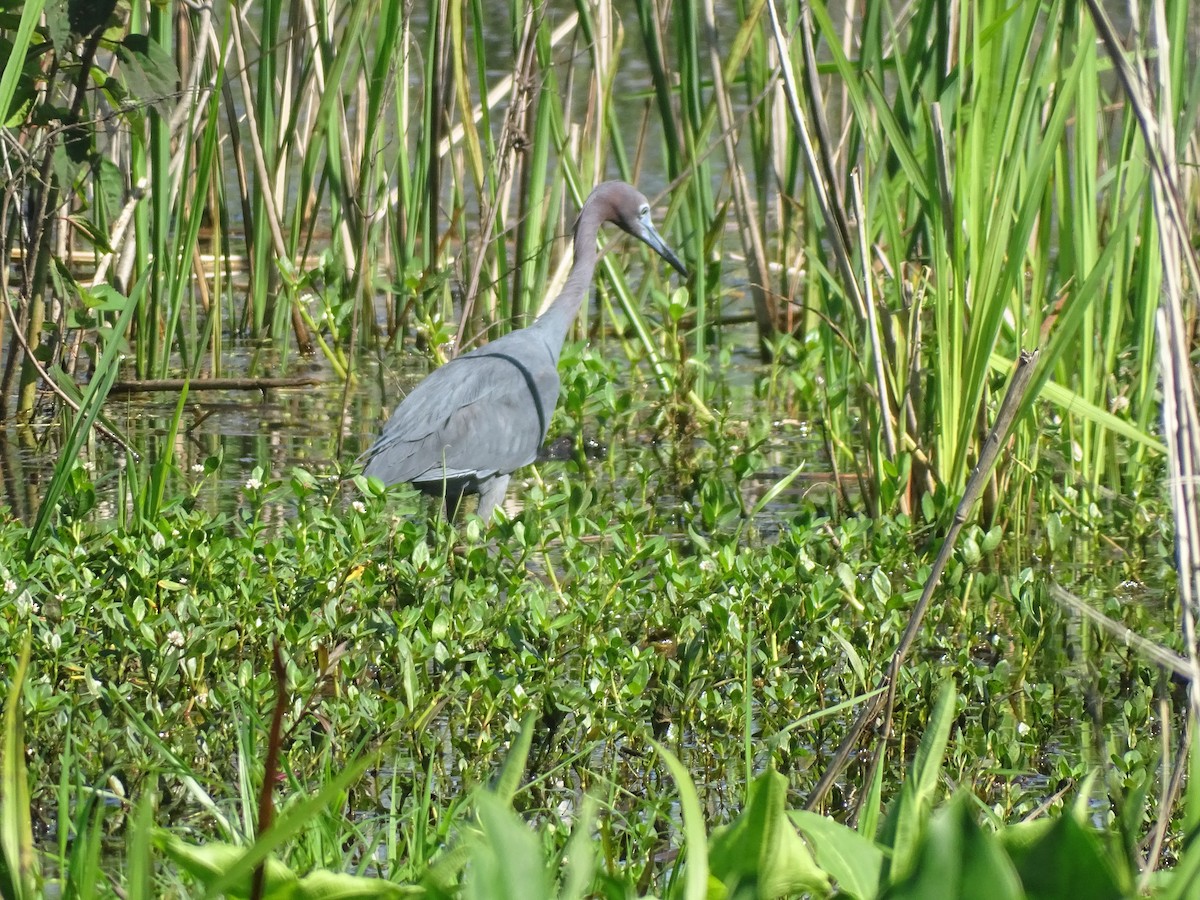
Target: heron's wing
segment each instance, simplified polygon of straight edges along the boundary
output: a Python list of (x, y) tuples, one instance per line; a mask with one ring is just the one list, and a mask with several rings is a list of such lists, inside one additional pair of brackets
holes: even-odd
[(392, 415), (374, 446), (368, 452), (365, 473), (391, 483), (411, 481), (434, 481), (505, 474), (534, 461), (558, 397), (559, 380), (552, 358), (531, 342), (499, 340), (436, 369), (413, 389)]

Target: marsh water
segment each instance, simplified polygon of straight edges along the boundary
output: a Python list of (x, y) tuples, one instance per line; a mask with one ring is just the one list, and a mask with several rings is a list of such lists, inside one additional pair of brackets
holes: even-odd
[[(225, 358), (225, 378), (282, 371), (291, 376), (315, 376), (316, 384), (260, 390), (191, 390), (187, 397), (172, 451), (181, 482), (172, 487), (182, 494), (194, 490), (201, 505), (212, 511), (232, 511), (241, 501), (245, 484), (257, 470), (263, 479), (284, 478), (295, 466), (320, 474), (351, 471), (357, 457), (374, 439), (391, 409), (431, 368), (427, 355), (407, 346), (380, 358), (364, 354), (349, 389), (320, 357), (294, 358), (284, 367), (272, 349), (241, 346)], [(0, 425), (0, 503), (28, 522), (36, 515), (42, 490), (58, 461), (63, 419), (50, 417), (33, 426)], [(179, 399), (178, 390), (109, 395), (103, 417), (145, 460), (161, 457)], [(791, 416), (780, 419), (764, 453), (769, 465), (751, 478), (768, 487), (807, 459), (795, 490), (826, 479), (823, 444), (807, 420)], [(731, 418), (741, 420), (753, 415), (755, 380), (770, 375), (753, 351), (754, 332), (729, 330), (722, 339), (744, 341), (731, 354), (734, 365), (720, 374)], [(96, 486), (99, 516), (113, 518), (128, 457), (123, 449), (98, 434), (86, 445), (81, 461)], [(571, 466), (569, 448), (578, 445), (582, 452), (651, 453), (658, 438), (650, 430), (612, 449), (609, 438), (585, 422), (580, 434), (549, 434), (543, 466)], [(639, 397), (655, 394), (647, 367), (622, 367), (613, 389)], [(220, 459), (219, 469), (210, 476), (201, 471), (210, 459)], [(520, 503), (520, 472), (511, 490), (515, 503)], [(785, 510), (787, 494), (768, 509)]]

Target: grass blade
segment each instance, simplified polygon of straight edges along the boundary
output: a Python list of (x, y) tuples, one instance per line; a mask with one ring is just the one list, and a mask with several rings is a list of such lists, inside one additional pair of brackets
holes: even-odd
[(4, 745), (0, 783), (2, 794), (0, 798), (0, 896), (21, 900), (35, 897), (36, 863), (33, 840), (28, 779), (25, 762), (22, 714), (22, 690), (28, 670), (32, 637), (27, 637), (18, 658), (4, 711)]

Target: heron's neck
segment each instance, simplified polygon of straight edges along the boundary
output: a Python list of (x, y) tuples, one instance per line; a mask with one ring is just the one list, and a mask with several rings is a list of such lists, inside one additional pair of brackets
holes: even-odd
[(588, 295), (597, 261), (597, 236), (601, 220), (585, 205), (576, 227), (574, 236), (572, 268), (560, 293), (533, 325), (543, 332), (556, 358), (581, 306)]

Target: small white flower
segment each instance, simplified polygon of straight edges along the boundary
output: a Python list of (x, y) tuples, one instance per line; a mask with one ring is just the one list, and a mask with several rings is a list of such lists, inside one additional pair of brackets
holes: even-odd
[(1017, 723), (1016, 728), (1018, 735), (1024, 736), (1028, 734), (1030, 730), (1030, 726), (1026, 723), (1022, 721)]
[(62, 642), (60, 635), (56, 632), (52, 632), (47, 639), (47, 643), (52, 651), (56, 652), (61, 648)]
[(715, 562), (711, 559), (708, 558), (700, 560), (699, 567), (702, 572), (714, 572), (716, 567)]
[(337, 578), (330, 578), (326, 583), (326, 587), (329, 592), (333, 592), (337, 587), (338, 582)]
[(185, 644), (185, 638), (181, 631), (176, 629), (169, 632), (166, 641), (177, 648), (183, 648)]
[(194, 463), (190, 468), (192, 473), (201, 474), (205, 471), (205, 467), (203, 463)]
[(354, 510), (360, 514), (365, 513), (366, 509), (365, 504), (361, 501), (355, 500), (357, 501), (353, 501), (351, 505)]
[(255, 491), (260, 489), (263, 487), (263, 483), (258, 477), (250, 477), (245, 484), (246, 490)]
[(207, 690), (200, 690), (196, 696), (196, 703), (200, 706), (206, 706), (209, 699), (209, 694)]
[(11, 578), (6, 578), (4, 582), (4, 589), (7, 594), (15, 594), (18, 587), (17, 583)]

